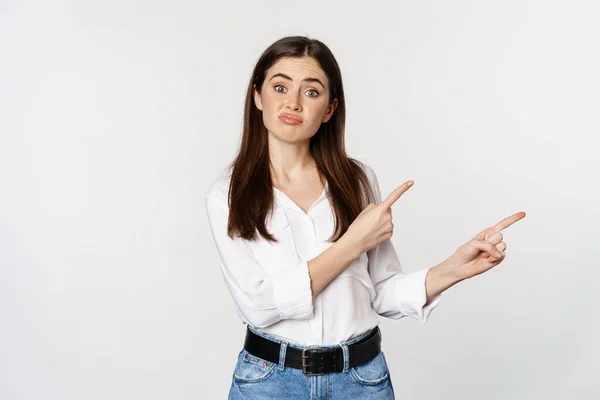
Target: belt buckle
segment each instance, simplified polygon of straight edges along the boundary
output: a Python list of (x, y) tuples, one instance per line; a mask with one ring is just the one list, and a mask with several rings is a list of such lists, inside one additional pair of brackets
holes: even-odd
[(321, 347), (311, 347), (302, 350), (302, 373), (306, 376), (319, 376), (324, 374), (324, 372), (318, 373), (307, 373), (306, 369), (308, 365), (307, 365), (306, 361), (308, 357), (308, 355), (306, 355), (306, 351), (311, 350), (319, 350), (323, 351), (324, 349)]

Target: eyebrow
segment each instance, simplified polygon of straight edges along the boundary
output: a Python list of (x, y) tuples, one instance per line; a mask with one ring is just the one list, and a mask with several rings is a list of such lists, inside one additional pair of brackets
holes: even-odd
[[(314, 82), (319, 83), (325, 90), (325, 86), (318, 78), (314, 78), (311, 77), (303, 79), (304, 82)], [(277, 73), (271, 77), (269, 81), (277, 77), (280, 77), (288, 80), (293, 81), (293, 79), (287, 75), (282, 73)]]

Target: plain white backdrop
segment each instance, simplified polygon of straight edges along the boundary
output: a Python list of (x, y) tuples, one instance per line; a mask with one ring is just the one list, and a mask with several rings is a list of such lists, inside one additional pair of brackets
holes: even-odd
[(265, 48), (280, 37), (298, 34), (320, 39), (330, 47), (341, 66), (347, 99), (347, 153), (373, 166), (385, 196), (406, 179), (416, 183), (394, 207), (394, 243), (404, 269), (410, 271), (441, 262), (481, 230), (514, 213), (525, 210), (527, 216), (503, 232), (508, 247), (506, 260), (488, 273), (450, 288), (428, 322), (381, 319), (383, 344), (398, 399), (596, 399), (600, 397), (599, 227), (600, 67), (600, 4), (596, 1), (454, 1), (324, 2), (152, 0), (69, 1), (0, 1), (0, 400), (225, 399), (245, 331), (221, 276), (204, 209), (204, 191), (234, 157), (240, 137), (245, 89), (255, 62)]

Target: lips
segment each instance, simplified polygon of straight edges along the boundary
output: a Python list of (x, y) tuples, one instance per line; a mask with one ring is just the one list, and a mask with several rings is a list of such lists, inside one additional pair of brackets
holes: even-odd
[(284, 121), (286, 120), (292, 122), (301, 123), (302, 121), (303, 120), (299, 117), (295, 115), (288, 113), (281, 113), (283, 114), (279, 115), (279, 119), (283, 120)]

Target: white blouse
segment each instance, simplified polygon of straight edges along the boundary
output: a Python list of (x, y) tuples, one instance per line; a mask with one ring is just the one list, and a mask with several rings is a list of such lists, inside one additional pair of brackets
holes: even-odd
[[(279, 243), (270, 243), (259, 235), (257, 240), (249, 241), (237, 237), (233, 240), (227, 236), (228, 206), (227, 196), (231, 175), (226, 169), (210, 186), (206, 193), (205, 204), (210, 228), (223, 277), (237, 307), (237, 313), (242, 322), (288, 342), (304, 345), (333, 345), (349, 340), (378, 325), (378, 315), (394, 319), (408, 316), (425, 323), (429, 315), (442, 299), (440, 293), (426, 304), (425, 277), (430, 267), (404, 274), (392, 243), (389, 239), (368, 251), (363, 253), (332, 281), (313, 299), (307, 262), (316, 257), (334, 243), (327, 241), (334, 229), (334, 214), (326, 194), (327, 184), (321, 196), (306, 213), (282, 191), (274, 188), (274, 207), (272, 217), (266, 221), (268, 230), (278, 239)], [(372, 167), (362, 164), (372, 186), (377, 204), (381, 201), (380, 187)]]

